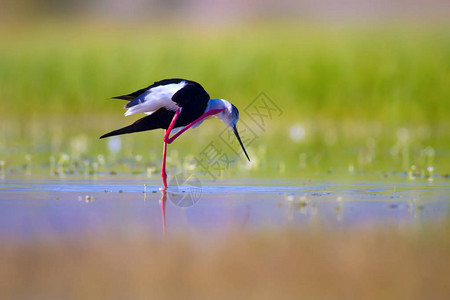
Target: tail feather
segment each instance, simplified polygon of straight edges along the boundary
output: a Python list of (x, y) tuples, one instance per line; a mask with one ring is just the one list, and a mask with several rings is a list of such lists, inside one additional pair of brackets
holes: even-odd
[(117, 99), (130, 101), (134, 99), (132, 96), (126, 95), (122, 95), (124, 96), (119, 96), (111, 97), (111, 99)]
[(173, 118), (174, 112), (163, 109), (159, 109), (159, 110), (150, 115), (147, 116), (136, 121), (132, 124), (124, 127), (105, 134), (99, 138), (102, 139), (107, 137), (125, 134), (144, 131), (156, 129), (161, 128), (168, 128), (171, 120)]
[(136, 91), (132, 93), (124, 95), (112, 97), (112, 99), (119, 99), (124, 100), (131, 101), (143, 93), (148, 90), (148, 87)]
[(120, 135), (135, 132), (137, 132), (137, 130), (133, 130), (133, 124), (128, 126), (127, 126), (117, 130), (115, 130), (111, 132), (105, 134), (100, 137), (100, 139), (106, 138), (112, 136)]

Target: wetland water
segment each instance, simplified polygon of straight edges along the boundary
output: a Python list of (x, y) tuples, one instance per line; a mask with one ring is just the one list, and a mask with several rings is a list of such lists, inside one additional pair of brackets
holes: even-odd
[(169, 188), (166, 196), (159, 190), (160, 182), (156, 180), (85, 180), (63, 179), (38, 180), (28, 179), (5, 179), (0, 182), (0, 236), (17, 238), (26, 240), (34, 236), (50, 234), (66, 235), (110, 229), (132, 234), (135, 228), (146, 228), (151, 235), (162, 235), (164, 231), (168, 233), (215, 233), (226, 232), (232, 228), (247, 231), (262, 229), (278, 230), (284, 228), (295, 228), (318, 226), (328, 229), (389, 225), (404, 227), (445, 220), (450, 215), (450, 184), (446, 179), (435, 182), (405, 180), (396, 182), (328, 182), (311, 180), (307, 181), (258, 180), (248, 181), (244, 184), (230, 181), (197, 185), (190, 183)]

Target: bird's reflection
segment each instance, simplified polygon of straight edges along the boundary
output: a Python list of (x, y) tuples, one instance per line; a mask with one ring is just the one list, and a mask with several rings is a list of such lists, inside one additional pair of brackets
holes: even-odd
[(165, 207), (167, 199), (167, 194), (166, 190), (161, 190), (162, 195), (160, 200), (161, 210), (162, 219), (163, 229), (163, 234), (165, 237), (166, 233), (166, 224), (165, 211)]
[[(180, 194), (186, 195), (183, 193), (179, 193), (169, 192), (170, 194), (165, 190), (161, 189), (161, 197), (159, 202), (161, 209), (162, 230), (164, 238), (167, 234), (166, 217), (166, 206), (168, 197), (171, 201), (179, 201), (176, 203), (192, 203), (190, 202), (184, 202), (175, 197)], [(248, 224), (250, 217), (251, 206), (245, 206), (245, 212), (242, 216), (242, 210), (239, 210), (239, 213), (235, 214), (234, 212), (230, 217), (233, 219), (233, 223), (237, 226), (236, 227), (242, 230), (246, 228)], [(193, 201), (189, 197), (189, 201)], [(145, 193), (143, 198), (146, 198)], [(196, 203), (199, 200), (195, 200)], [(174, 200), (173, 197), (177, 199)], [(179, 208), (181, 207), (176, 206)], [(220, 222), (216, 220), (215, 221)]]
[[(198, 203), (203, 191), (196, 186), (187, 193), (184, 191), (188, 188), (181, 188), (181, 192), (172, 190), (170, 191), (160, 189), (161, 195), (159, 202), (161, 210), (162, 230), (163, 236), (167, 236), (166, 210), (167, 200), (170, 199), (171, 205), (175, 210), (181, 210), (183, 218), (189, 209), (190, 214), (196, 214), (197, 217), (194, 222), (185, 218), (179, 219), (175, 222), (174, 226), (179, 226), (180, 221), (184, 223), (183, 228), (201, 226), (199, 227), (204, 227), (205, 222), (209, 225), (215, 225), (231, 221), (234, 227), (242, 230), (248, 227), (252, 208), (250, 204), (243, 207), (236, 208), (232, 207), (221, 211), (220, 217), (217, 216), (212, 219), (209, 215), (209, 210), (205, 211), (204, 207), (193, 209), (194, 204)], [(218, 209), (219, 209), (223, 206), (219, 205), (215, 208), (210, 208), (213, 212)], [(144, 193), (144, 202), (147, 198), (146, 191)]]

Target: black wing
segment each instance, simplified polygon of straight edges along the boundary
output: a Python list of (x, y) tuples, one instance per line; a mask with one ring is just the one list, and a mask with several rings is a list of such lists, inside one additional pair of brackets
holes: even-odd
[(155, 82), (151, 85), (145, 88), (140, 89), (132, 93), (125, 95), (112, 97), (112, 99), (120, 99), (130, 101), (134, 99), (143, 93), (150, 89), (161, 85), (176, 84), (180, 83), (181, 81), (192, 82), (192, 81), (182, 79), (178, 78), (175, 78), (171, 79), (166, 79), (159, 81)]
[(209, 95), (200, 84), (192, 81), (188, 81), (186, 85), (172, 96), (172, 101), (176, 103), (182, 110), (179, 118), (185, 118), (189, 123), (193, 121), (202, 115), (206, 110), (210, 97)]

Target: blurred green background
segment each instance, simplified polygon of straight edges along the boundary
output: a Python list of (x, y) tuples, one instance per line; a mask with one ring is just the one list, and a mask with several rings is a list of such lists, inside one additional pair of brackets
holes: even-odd
[[(162, 131), (133, 134), (111, 142), (97, 138), (104, 133), (129, 124), (141, 116), (124, 117), (123, 102), (108, 97), (129, 93), (164, 78), (180, 77), (200, 82), (212, 97), (227, 99), (239, 108), (243, 122), (251, 123), (243, 111), (262, 91), (282, 110), (282, 115), (268, 120), (264, 130), (254, 129), (258, 138), (247, 147), (253, 164), (247, 164), (242, 155), (220, 174), (226, 178), (235, 176), (268, 177), (355, 176), (359, 174), (377, 174), (384, 177), (397, 174), (413, 177), (449, 176), (450, 170), (450, 39), (449, 9), (444, 1), (408, 2), (392, 7), (381, 1), (365, 2), (301, 1), (297, 3), (257, 1), (245, 6), (236, 1), (220, 1), (214, 5), (203, 1), (93, 1), (90, 5), (69, 1), (23, 1), (2, 4), (0, 62), (0, 166), (3, 176), (29, 175), (108, 174), (136, 174), (156, 176), (161, 161)], [(169, 147), (171, 169), (196, 170), (195, 158), (225, 127), (215, 119), (188, 133)]]

